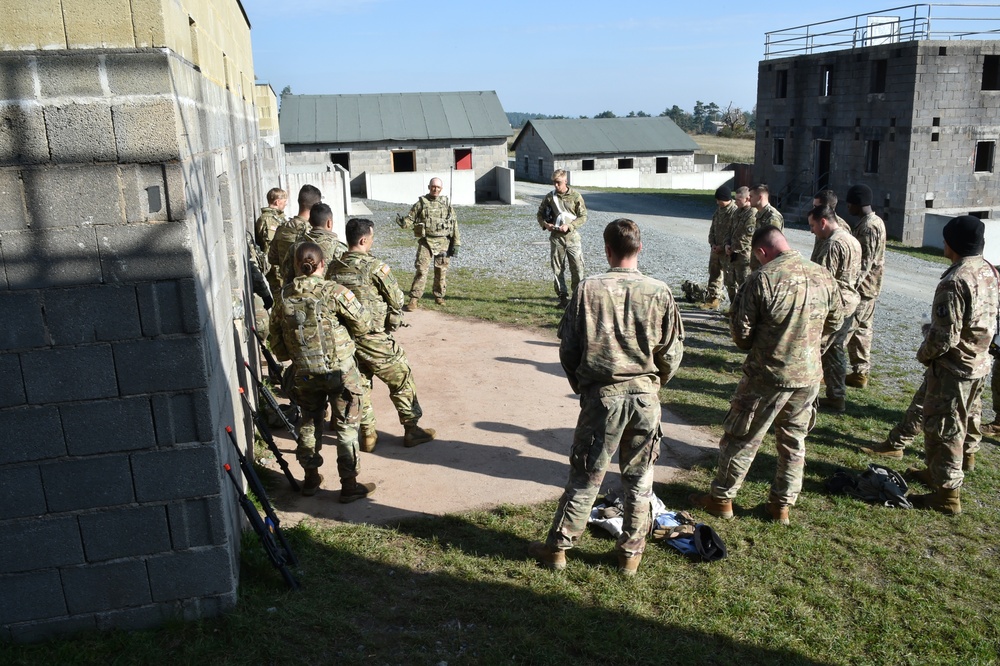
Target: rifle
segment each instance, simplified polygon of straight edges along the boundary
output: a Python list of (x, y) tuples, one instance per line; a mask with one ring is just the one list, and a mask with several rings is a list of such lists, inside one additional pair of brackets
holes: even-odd
[(253, 372), (248, 362), (244, 361), (245, 366), (251, 379), (259, 393), (271, 409), (277, 414), (283, 425), (297, 442), (298, 434), (296, 429), (282, 411), (274, 395)]
[(282, 385), (282, 367), (277, 361), (265, 343), (265, 340), (255, 326), (251, 324), (250, 328), (256, 338), (258, 345), (264, 356), (268, 369), (268, 374), (272, 382), (283, 389), (287, 388)]
[(252, 467), (240, 450), (231, 427), (227, 425), (226, 429), (239, 455), (241, 468), (256, 496), (265, 510), (267, 518), (263, 518), (257, 508), (243, 490), (230, 465), (226, 463), (223, 467), (236, 489), (239, 503), (254, 530), (257, 534), (268, 558), (279, 571), (288, 585), (293, 589), (299, 589), (299, 584), (287, 566), (297, 566), (297, 561), (282, 533), (276, 516)]
[(269, 449), (273, 454), (283, 473), (294, 491), (299, 492), (300, 487), (283, 456), (276, 444), (263, 416), (258, 412), (254, 410), (243, 388), (240, 386), (239, 391), (245, 407), (250, 413), (254, 425)]

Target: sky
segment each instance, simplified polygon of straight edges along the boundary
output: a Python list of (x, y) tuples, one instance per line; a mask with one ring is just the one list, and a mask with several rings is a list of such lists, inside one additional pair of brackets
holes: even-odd
[(570, 116), (593, 116), (609, 109), (618, 115), (641, 110), (654, 116), (676, 104), (690, 113), (697, 101), (750, 109), (755, 105), (758, 62), (763, 59), (765, 32), (899, 6), (847, 0), (833, 4), (778, 0), (756, 6), (669, 0), (649, 1), (580, 1), (548, 4), (518, 0), (494, 3), (471, 0), (424, 3), (407, 0), (241, 0), (250, 21), (255, 72), (258, 82), (269, 82), (278, 95), (286, 85), (296, 94), (340, 94), (496, 90), (504, 110)]

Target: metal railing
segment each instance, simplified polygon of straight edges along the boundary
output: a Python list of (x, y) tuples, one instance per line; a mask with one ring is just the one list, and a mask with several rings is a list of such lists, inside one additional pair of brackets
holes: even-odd
[(925, 3), (907, 5), (768, 32), (765, 36), (765, 59), (919, 40), (988, 39), (1000, 37), (1000, 3)]

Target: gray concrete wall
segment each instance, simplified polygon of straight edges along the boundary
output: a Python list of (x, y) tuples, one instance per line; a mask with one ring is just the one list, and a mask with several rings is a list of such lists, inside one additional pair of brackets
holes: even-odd
[(165, 49), (41, 53), (0, 55), (0, 195), (5, 213), (0, 224), (0, 366), (4, 380), (0, 393), (0, 507), (0, 639), (30, 640), (89, 628), (148, 628), (174, 617), (191, 618), (215, 614), (235, 604), (241, 517), (220, 465), (232, 458), (223, 427), (238, 422), (234, 400), (247, 344), (240, 319), (246, 301), (244, 236), (262, 195), (256, 158), (258, 135), (252, 102), (209, 81), (185, 60)]
[(528, 181), (544, 183), (550, 183), (552, 174), (555, 169), (554, 157), (549, 149), (537, 134), (532, 130), (520, 137), (516, 150), (515, 173), (517, 179)]
[(504, 167), (496, 167), (494, 171), (495, 173), (495, 180), (497, 188), (498, 199), (501, 203), (512, 204), (515, 199), (515, 175), (513, 169)]
[(440, 171), (382, 174), (366, 172), (365, 176), (368, 198), (376, 200), (411, 205), (421, 196), (428, 193), (428, 185), (431, 179), (436, 177), (441, 179), (443, 184), (443, 194), (449, 197), (453, 205), (474, 205), (476, 201), (476, 180), (473, 172), (468, 170), (452, 171)]

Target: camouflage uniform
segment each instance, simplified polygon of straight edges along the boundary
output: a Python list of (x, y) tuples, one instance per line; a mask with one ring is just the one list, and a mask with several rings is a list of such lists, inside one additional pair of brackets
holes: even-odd
[[(922, 382), (914, 394), (902, 420), (891, 430), (884, 445), (875, 450), (880, 451), (894, 450), (904, 451), (907, 446), (912, 446), (917, 435), (923, 432), (923, 413), (927, 383), (928, 369)], [(983, 435), (981, 427), (981, 399), (969, 408), (969, 418), (967, 422), (967, 430), (963, 446), (964, 455), (978, 453)], [(994, 382), (998, 373), (994, 370), (993, 374)]]
[(821, 351), (826, 340), (842, 326), (841, 298), (835, 283), (827, 270), (803, 259), (797, 252), (790, 250), (779, 255), (751, 275), (737, 295), (731, 318), (733, 340), (740, 349), (749, 350), (743, 366), (744, 374), (731, 401), (731, 407), (724, 420), (717, 474), (711, 485), (711, 497), (733, 500), (739, 490), (769, 427), (774, 422), (778, 462), (769, 502), (793, 506), (801, 489), (804, 465), (805, 438), (815, 422), (814, 403), (822, 376)]
[(270, 207), (261, 208), (261, 214), (257, 219), (254, 226), (254, 240), (256, 244), (261, 250), (266, 258), (270, 244), (274, 236), (276, 229), (287, 221), (283, 210)]
[[(327, 401), (333, 406), (337, 435), (337, 464), (340, 480), (356, 478), (360, 469), (358, 451), (358, 426), (363, 381), (354, 360), (355, 346), (351, 338), (371, 330), (372, 323), (368, 312), (350, 289), (316, 276), (298, 276), (282, 289), (280, 305), (276, 306), (271, 322), (269, 341), (277, 360), (292, 360), (294, 375), (290, 394), (302, 411), (296, 455), (304, 470), (315, 469), (324, 463), (321, 454), (324, 417)], [(314, 308), (315, 315), (311, 318), (306, 314)]]
[[(582, 245), (582, 241), (577, 229), (587, 221), (587, 210), (582, 196), (570, 187), (565, 193), (559, 194), (553, 190), (544, 197), (536, 214), (536, 219), (543, 230), (546, 223), (555, 223), (560, 213), (560, 206), (564, 212), (577, 216), (575, 220), (562, 224), (569, 229), (566, 233), (550, 231), (550, 264), (554, 277), (554, 288), (557, 296), (564, 301), (575, 291), (583, 275), (584, 267)], [(570, 289), (566, 288), (565, 273), (568, 265), (570, 275)], [(558, 197), (559, 207), (554, 203)]]
[(828, 398), (843, 399), (846, 395), (847, 354), (845, 344), (852, 331), (854, 313), (860, 300), (857, 290), (857, 286), (861, 264), (861, 248), (857, 240), (845, 229), (838, 227), (819, 247), (814, 249), (812, 261), (826, 268), (834, 278), (837, 284), (841, 298), (844, 321), (840, 329), (833, 335), (828, 347), (822, 356), (823, 375), (826, 386), (826, 394)]
[(300, 235), (312, 228), (308, 220), (296, 215), (279, 226), (276, 230), (269, 246), (267, 256), (269, 269), (266, 275), (273, 294), (279, 295), (282, 287), (280, 272), (282, 262), (288, 250), (296, 241)]
[(402, 322), (403, 295), (388, 265), (366, 253), (349, 251), (333, 262), (328, 273), (329, 278), (351, 289), (371, 313), (373, 329), (355, 338), (356, 357), (369, 389), (362, 406), (361, 425), (374, 429), (376, 421), (370, 398), (371, 378), (376, 375), (388, 386), (391, 400), (397, 411), (400, 423), (404, 425), (416, 425), (422, 415), (411, 370), (404, 352), (391, 334)]
[(268, 310), (273, 303), (273, 296), (262, 270), (262, 264), (266, 266), (266, 258), (261, 250), (247, 234), (247, 239), (250, 277), (253, 291), (254, 315), (255, 325), (258, 331), (269, 331), (269, 319)]
[(409, 295), (414, 299), (422, 298), (428, 271), (432, 262), (434, 267), (433, 293), (436, 298), (443, 299), (446, 293), (447, 284), (446, 275), (450, 262), (451, 250), (460, 246), (460, 235), (454, 210), (446, 196), (441, 195), (434, 197), (423, 195), (412, 207), (402, 223), (402, 228), (412, 228), (418, 241), (414, 276)]
[(712, 301), (720, 298), (724, 282), (724, 275), (725, 262), (729, 260), (725, 253), (725, 245), (738, 209), (734, 202), (730, 201), (728, 205), (723, 207), (717, 207), (713, 214), (708, 237), (709, 245), (720, 249), (710, 251), (708, 290), (706, 301)]
[(311, 242), (317, 244), (323, 252), (326, 269), (326, 279), (330, 279), (333, 261), (345, 253), (347, 249), (345, 245), (340, 242), (336, 233), (322, 228), (314, 228), (310, 226), (307, 230), (299, 234), (282, 257), (280, 273), (282, 284), (285, 284), (294, 277), (294, 260), (295, 252), (299, 245), (306, 242)]
[(925, 460), (934, 484), (948, 490), (960, 488), (964, 478), (962, 468), (968, 432), (979, 431), (981, 395), (993, 361), (987, 349), (996, 331), (997, 314), (1000, 303), (997, 273), (980, 255), (961, 257), (943, 274), (933, 300), (931, 325), (917, 353), (917, 359), (927, 366), (923, 414), (925, 443)]
[(870, 371), (870, 352), (873, 336), (873, 325), (875, 302), (881, 290), (883, 277), (886, 234), (884, 223), (881, 218), (873, 213), (867, 213), (852, 229), (852, 233), (861, 245), (862, 255), (861, 275), (858, 289), (861, 300), (854, 316), (853, 335), (847, 340), (847, 348), (853, 372), (860, 375), (868, 375)]
[(752, 252), (751, 241), (757, 227), (756, 218), (756, 211), (751, 205), (743, 208), (738, 208), (734, 216), (727, 243), (731, 249), (730, 261), (727, 266), (726, 277), (726, 285), (729, 290), (731, 301), (734, 301), (737, 290), (742, 286), (751, 273), (750, 267)]
[[(756, 213), (756, 229), (768, 225), (774, 226), (779, 229), (783, 229), (783, 216), (779, 211), (768, 203)], [(751, 255), (750, 268), (751, 272), (762, 266), (756, 257)]]
[(643, 552), (646, 536), (650, 529), (650, 509), (654, 465), (659, 453), (661, 406), (658, 397), (659, 388), (673, 376), (683, 355), (683, 328), (680, 315), (668, 286), (633, 269), (612, 268), (608, 273), (583, 279), (568, 307), (559, 328), (561, 363), (574, 392), (581, 394), (581, 406), (570, 457), (570, 474), (545, 544), (552, 549), (570, 549), (583, 532), (607, 468), (620, 445), (619, 461), (625, 498), (624, 528), (616, 548), (629, 555)]
[[(819, 249), (825, 241), (818, 236), (814, 236), (814, 244), (811, 256), (815, 257)], [(850, 230), (850, 225), (838, 215), (834, 211), (835, 220), (840, 229)], [(815, 258), (811, 260), (815, 261)]]

